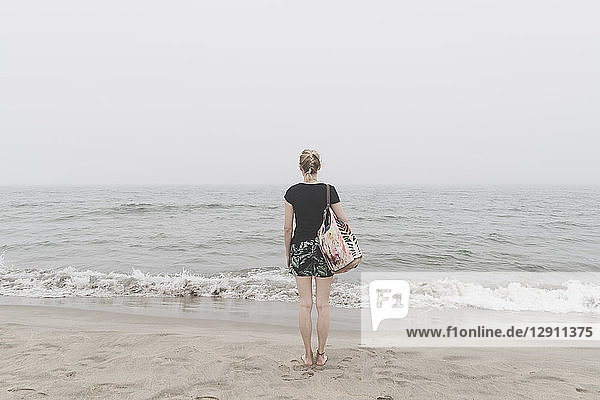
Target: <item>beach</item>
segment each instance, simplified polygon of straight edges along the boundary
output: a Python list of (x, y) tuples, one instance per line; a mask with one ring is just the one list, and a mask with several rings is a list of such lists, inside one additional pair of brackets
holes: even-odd
[[(96, 1), (4, 1), (0, 7), (0, 273), (0, 400), (400, 400), (538, 400), (600, 399), (600, 123), (599, 1), (452, 1), (402, 2)], [(307, 365), (308, 305), (312, 303), (312, 365)]]
[(329, 359), (325, 367), (304, 367), (299, 363), (302, 347), (297, 329), (292, 326), (213, 319), (149, 315), (52, 306), (10, 304), (0, 306), (0, 399), (367, 399), (497, 399), (600, 398), (600, 348), (360, 348), (360, 331), (332, 329), (326, 349)]
[[(541, 323), (597, 323), (600, 303), (600, 231), (597, 216), (599, 187), (507, 186), (385, 186), (337, 184), (365, 256), (358, 269), (334, 278), (330, 295), (331, 329), (327, 346), (328, 364), (322, 368), (301, 366), (303, 348), (297, 326), (298, 294), (295, 281), (282, 264), (283, 246), (281, 235), (283, 185), (24, 187), (3, 187), (0, 195), (0, 399), (382, 399), (600, 399), (600, 351), (593, 342), (562, 344), (551, 340), (534, 342), (539, 347), (498, 347), (491, 341), (457, 340), (443, 348), (441, 342), (421, 341), (438, 347), (416, 347), (417, 340), (399, 342), (390, 329), (407, 326), (414, 328), (484, 326)], [(404, 319), (382, 321), (375, 348), (360, 345), (371, 325), (365, 283), (373, 280), (363, 274), (382, 274), (378, 279), (403, 279), (411, 282), (409, 313)], [(395, 347), (378, 347), (388, 338)]]

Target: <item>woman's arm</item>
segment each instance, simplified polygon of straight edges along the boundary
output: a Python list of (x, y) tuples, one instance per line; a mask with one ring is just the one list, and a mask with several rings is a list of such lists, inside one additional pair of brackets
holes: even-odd
[(292, 236), (293, 228), (293, 220), (294, 212), (292, 204), (291, 204), (284, 200), (285, 204), (285, 209), (284, 232), (284, 238), (286, 255), (287, 269), (290, 265), (290, 245)]
[(346, 224), (348, 224), (348, 221), (343, 211), (341, 204), (341, 202), (338, 202), (330, 205), (335, 214), (338, 219), (342, 221)]

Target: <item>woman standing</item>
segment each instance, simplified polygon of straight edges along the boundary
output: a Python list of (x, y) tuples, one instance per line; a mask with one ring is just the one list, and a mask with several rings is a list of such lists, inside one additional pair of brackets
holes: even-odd
[[(302, 359), (304, 365), (313, 365), (313, 354), (311, 346), (312, 323), (311, 314), (313, 302), (312, 286), (312, 279), (315, 278), (316, 296), (316, 308), (318, 313), (317, 328), (318, 346), (317, 350), (316, 365), (321, 366), (326, 363), (325, 347), (328, 335), (330, 322), (329, 307), (329, 297), (333, 275), (329, 269), (319, 247), (317, 233), (322, 223), (323, 215), (326, 205), (326, 184), (317, 181), (317, 173), (320, 169), (321, 165), (319, 154), (313, 150), (306, 149), (301, 153), (299, 167), (303, 177), (303, 181), (288, 188), (284, 196), (285, 202), (285, 212), (284, 235), (288, 269), (291, 274), (295, 275), (300, 299), (299, 327), (305, 350)], [(348, 222), (343, 212), (338, 194), (334, 186), (330, 184), (330, 199), (331, 207), (338, 219)], [(293, 229), (293, 222), (294, 216), (296, 221), (295, 229)]]

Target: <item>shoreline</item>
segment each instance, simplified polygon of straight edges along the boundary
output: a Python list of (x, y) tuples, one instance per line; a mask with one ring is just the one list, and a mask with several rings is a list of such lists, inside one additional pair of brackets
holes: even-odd
[[(52, 298), (5, 296), (0, 296), (0, 306), (16, 306), (53, 307), (82, 310), (101, 311), (145, 316), (170, 317), (197, 320), (218, 320), (234, 322), (257, 322), (261, 324), (297, 328), (298, 302), (268, 301), (204, 297), (134, 297), (130, 296), (112, 297), (60, 297)], [(359, 332), (361, 325), (361, 310), (331, 306), (331, 329), (349, 330)], [(313, 319), (316, 324), (316, 309), (313, 309)]]
[(277, 399), (351, 399), (402, 398), (493, 399), (597, 398), (600, 394), (599, 374), (600, 349), (592, 348), (369, 348), (359, 347), (360, 332), (332, 329), (326, 349), (329, 359), (325, 367), (303, 367), (298, 359), (303, 349), (297, 328), (253, 322), (239, 322), (171, 316), (146, 315), (52, 306), (16, 305), (0, 305), (0, 353), (4, 362), (0, 366), (0, 398), (91, 399), (252, 399), (256, 398)]

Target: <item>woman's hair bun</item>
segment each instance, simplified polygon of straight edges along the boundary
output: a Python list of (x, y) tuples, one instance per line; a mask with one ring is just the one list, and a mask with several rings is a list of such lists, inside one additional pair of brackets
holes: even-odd
[(319, 153), (314, 150), (308, 149), (304, 149), (300, 155), (300, 166), (304, 172), (306, 174), (310, 175), (314, 173), (318, 170), (321, 165)]

